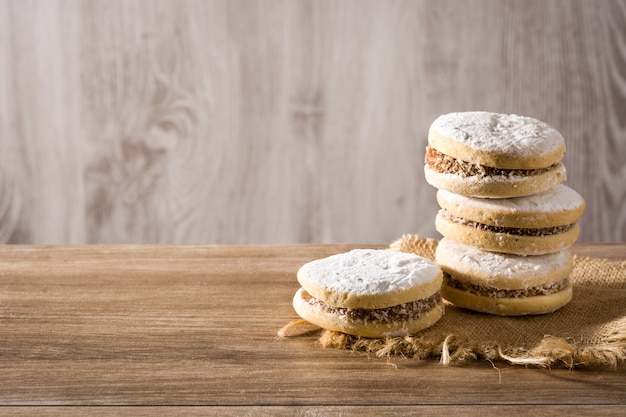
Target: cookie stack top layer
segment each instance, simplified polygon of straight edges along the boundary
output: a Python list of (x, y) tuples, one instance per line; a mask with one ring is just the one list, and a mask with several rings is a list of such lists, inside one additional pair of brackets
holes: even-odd
[(466, 196), (485, 198), (506, 198), (530, 195), (545, 191), (563, 182), (566, 177), (566, 170), (562, 162), (565, 151), (565, 141), (558, 131), (545, 123), (528, 117), (485, 112), (465, 112), (442, 115), (433, 122), (429, 130), (425, 169), (425, 175), (428, 182), (435, 187)]

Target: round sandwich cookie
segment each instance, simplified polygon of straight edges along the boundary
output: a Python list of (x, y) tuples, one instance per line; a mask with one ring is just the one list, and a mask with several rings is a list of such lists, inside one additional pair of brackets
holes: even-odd
[(429, 130), (424, 169), (427, 182), (437, 188), (468, 196), (484, 198), (503, 198), (525, 196), (545, 191), (563, 182), (566, 177), (566, 169), (562, 162), (565, 151), (565, 142), (560, 133), (548, 124), (529, 117), (486, 112), (459, 112), (440, 116), (433, 122)]
[(436, 252), (436, 259), (444, 274), (444, 282), (442, 288), (442, 294), (445, 299), (457, 306), (480, 312), (504, 316), (512, 316), (542, 314), (552, 312), (568, 304), (572, 297), (572, 286), (569, 276), (573, 268), (572, 256), (566, 251), (543, 255), (528, 257), (485, 251), (475, 247), (444, 238), (439, 242)]
[(504, 199), (484, 199), (468, 197), (441, 190), (437, 191), (437, 200), (441, 208), (437, 215), (435, 223), (437, 231), (447, 238), (478, 247), (487, 250), (520, 255), (537, 255), (557, 252), (570, 246), (577, 240), (579, 233), (578, 221), (585, 209), (585, 202), (582, 196), (567, 186), (561, 184), (549, 190), (529, 196)]
[(441, 269), (433, 262), (413, 254), (389, 250), (355, 249), (350, 251), (307, 263), (298, 270), (297, 278), (302, 287), (296, 293), (293, 300), (293, 306), (298, 315), (310, 322), (323, 328), (358, 336), (377, 338), (411, 334), (432, 326), (443, 316), (444, 306), (440, 291), (443, 277)]

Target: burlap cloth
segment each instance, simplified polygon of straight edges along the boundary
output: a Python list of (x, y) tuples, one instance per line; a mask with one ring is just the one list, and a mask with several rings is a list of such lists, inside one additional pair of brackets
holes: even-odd
[[(563, 366), (568, 368), (587, 367), (616, 368), (626, 362), (626, 262), (612, 262), (605, 259), (574, 257), (574, 270), (571, 277), (574, 284), (573, 300), (566, 306), (552, 314), (518, 317), (502, 317), (477, 313), (447, 304), (444, 316), (436, 325), (412, 336), (373, 339), (353, 336), (326, 330), (321, 331), (319, 342), (323, 347), (332, 347), (372, 353), (378, 356), (399, 356), (418, 359), (438, 358), (443, 364), (448, 364), (476, 360), (505, 360), (513, 364), (544, 367)], [(406, 235), (390, 245), (392, 249), (414, 253), (433, 260), (438, 241), (413, 235)], [(279, 331), (279, 336), (293, 336), (302, 334), (303, 321), (297, 321), (287, 325)]]

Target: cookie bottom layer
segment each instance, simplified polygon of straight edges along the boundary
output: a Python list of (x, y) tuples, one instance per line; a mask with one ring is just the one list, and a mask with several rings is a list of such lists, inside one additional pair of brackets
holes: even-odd
[(309, 294), (302, 288), (296, 292), (293, 301), (293, 307), (298, 315), (309, 322), (326, 329), (353, 335), (374, 338), (401, 336), (418, 332), (432, 326), (443, 316), (444, 310), (444, 305), (442, 300), (438, 301), (435, 306), (427, 311), (420, 313), (419, 317), (413, 319), (401, 320), (390, 322), (385, 322), (374, 320), (358, 320), (351, 319), (348, 315), (335, 312), (328, 311), (320, 307), (319, 303), (311, 303)]
[(437, 216), (435, 223), (437, 231), (447, 238), (486, 250), (519, 255), (538, 255), (558, 252), (572, 245), (579, 236), (579, 228), (577, 224), (564, 232), (553, 234), (547, 234), (540, 236), (518, 235), (481, 229), (473, 226), (452, 221), (440, 211)]
[(542, 295), (518, 298), (498, 298), (479, 295), (474, 294), (445, 285), (442, 286), (442, 295), (446, 300), (459, 307), (469, 309), (480, 312), (503, 316), (516, 316), (546, 314), (557, 310), (568, 304), (571, 300), (573, 292), (573, 288), (571, 284), (559, 292), (547, 295)]
[(424, 171), (427, 182), (437, 188), (465, 196), (481, 198), (506, 198), (527, 196), (548, 190), (563, 182), (566, 178), (566, 170), (564, 164), (560, 163), (553, 168), (535, 175), (523, 176), (506, 176), (502, 175), (490, 176), (464, 176), (457, 174), (439, 172), (425, 165)]

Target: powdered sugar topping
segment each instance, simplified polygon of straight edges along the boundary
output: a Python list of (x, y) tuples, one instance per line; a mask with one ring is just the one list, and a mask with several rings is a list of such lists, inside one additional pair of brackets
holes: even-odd
[(440, 269), (436, 264), (426, 259), (413, 254), (398, 252), (391, 250), (355, 249), (348, 252), (313, 261), (302, 266), (298, 274), (303, 274), (309, 280), (330, 290), (358, 295), (375, 295), (405, 290), (430, 282), (439, 277)]
[(438, 191), (442, 198), (455, 206), (469, 206), (487, 211), (495, 211), (513, 214), (519, 212), (552, 213), (576, 210), (585, 205), (583, 197), (574, 190), (562, 184), (560, 184), (544, 192), (528, 196), (500, 199), (494, 199), (474, 198), (460, 195), (443, 190)]
[(555, 269), (567, 264), (571, 261), (571, 254), (565, 250), (550, 254), (533, 256), (521, 256), (485, 251), (474, 246), (468, 245), (455, 241), (444, 238), (438, 243), (437, 254), (439, 260), (439, 253), (445, 252), (446, 256), (451, 257), (459, 264), (464, 266), (469, 271), (488, 271), (490, 276), (517, 279), (531, 276), (548, 274)]
[(444, 136), (449, 137), (474, 149), (484, 151), (505, 153), (514, 156), (524, 156), (538, 154), (550, 154), (565, 146), (563, 137), (556, 129), (541, 121), (529, 117), (486, 112), (461, 112), (445, 114), (439, 117), (432, 123), (431, 128), (437, 131)]

